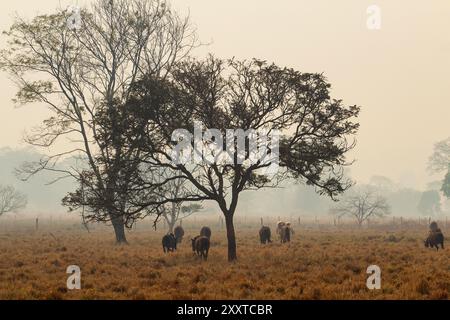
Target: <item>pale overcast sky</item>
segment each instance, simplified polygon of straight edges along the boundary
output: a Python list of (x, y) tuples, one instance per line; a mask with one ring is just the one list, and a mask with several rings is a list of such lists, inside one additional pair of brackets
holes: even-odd
[[(199, 50), (195, 53), (202, 56), (209, 51), (220, 57), (252, 58), (256, 57), (307, 72), (323, 72), (332, 84), (334, 97), (344, 99), (346, 104), (356, 104), (363, 107), (357, 148), (351, 154), (357, 161), (350, 171), (356, 180), (367, 181), (373, 175), (385, 175), (406, 185), (422, 188), (437, 177), (430, 177), (426, 170), (427, 160), (432, 151), (433, 144), (450, 136), (450, 80), (450, 1), (392, 0), (367, 1), (363, 0), (306, 0), (173, 0), (173, 5), (183, 12), (189, 11), (193, 22), (197, 25), (200, 40), (212, 44)], [(46, 109), (37, 105), (15, 110), (11, 101), (15, 90), (5, 74), (0, 74), (0, 84), (3, 90), (0, 96), (0, 147), (18, 147), (25, 146), (21, 141), (24, 130), (38, 124), (46, 117)], [(29, 17), (39, 13), (46, 13), (61, 5), (76, 4), (82, 5), (90, 1), (16, 0), (12, 2), (1, 1), (0, 6), (0, 27), (3, 31), (9, 26), (15, 13)], [(366, 10), (373, 3), (382, 9), (382, 21), (381, 30), (369, 31), (366, 25), (367, 15)]]

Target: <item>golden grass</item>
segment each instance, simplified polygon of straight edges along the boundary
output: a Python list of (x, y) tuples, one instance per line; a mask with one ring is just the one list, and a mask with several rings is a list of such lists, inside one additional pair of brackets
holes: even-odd
[[(49, 232), (0, 233), (0, 299), (244, 299), (448, 299), (450, 294), (450, 269), (449, 248), (438, 252), (424, 248), (422, 241), (426, 234), (426, 229), (389, 231), (381, 230), (297, 230), (292, 243), (285, 245), (275, 243), (265, 246), (260, 245), (257, 238), (258, 228), (242, 228), (238, 235), (238, 262), (231, 264), (226, 261), (226, 240), (224, 231), (214, 229), (209, 260), (204, 262), (193, 256), (187, 237), (177, 253), (164, 255), (161, 246), (161, 232), (149, 231), (135, 231), (128, 235), (130, 246), (115, 246), (111, 230), (98, 230), (90, 234), (77, 230), (65, 230)], [(66, 268), (70, 265), (79, 265), (82, 271), (82, 290), (68, 291), (66, 287)], [(382, 290), (371, 291), (366, 288), (367, 267), (374, 264), (382, 268)], [(192, 230), (187, 230), (187, 236), (195, 234)]]

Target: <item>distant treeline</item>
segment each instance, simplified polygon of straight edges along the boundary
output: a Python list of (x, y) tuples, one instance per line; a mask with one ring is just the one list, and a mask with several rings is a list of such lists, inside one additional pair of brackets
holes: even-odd
[[(17, 149), (3, 148), (0, 152), (0, 185), (12, 185), (27, 195), (29, 200), (27, 211), (34, 214), (39, 213), (45, 214), (66, 213), (66, 209), (60, 205), (62, 198), (70, 191), (74, 190), (76, 186), (72, 180), (63, 180), (54, 184), (48, 185), (55, 177), (50, 174), (44, 172), (26, 182), (19, 180), (15, 173), (15, 169), (19, 167), (24, 161), (38, 161), (43, 155), (30, 148)], [(258, 192), (251, 192), (243, 193), (238, 209), (238, 216), (240, 211), (244, 211), (248, 214), (256, 217), (265, 216), (281, 216), (285, 217), (312, 216), (320, 216), (327, 215), (334, 202), (328, 198), (318, 195), (312, 187), (291, 182), (286, 182), (281, 188), (262, 190)], [(439, 184), (430, 184), (426, 190), (419, 190), (403, 187), (393, 182), (388, 178), (376, 176), (369, 183), (377, 187), (380, 193), (387, 198), (392, 210), (392, 214), (396, 216), (413, 217), (428, 215), (419, 210), (421, 201), (426, 192), (439, 190)], [(205, 209), (200, 215), (213, 214), (218, 211), (214, 204), (205, 203)], [(442, 198), (441, 200), (444, 204), (440, 209), (444, 214), (450, 207)], [(67, 166), (72, 163), (73, 159), (66, 159)]]

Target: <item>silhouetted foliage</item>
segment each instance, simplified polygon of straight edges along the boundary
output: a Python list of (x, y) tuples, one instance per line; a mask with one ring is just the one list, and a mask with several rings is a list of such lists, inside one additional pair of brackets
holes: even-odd
[[(65, 138), (73, 142), (64, 144), (68, 149), (56, 154), (43, 157), (40, 161), (26, 164), (22, 167), (23, 178), (27, 179), (42, 171), (49, 171), (56, 174), (55, 182), (65, 178), (74, 178), (80, 187), (64, 199), (63, 203), (73, 209), (82, 209), (86, 221), (112, 222), (118, 242), (126, 242), (124, 226), (131, 226), (134, 221), (133, 216), (135, 208), (127, 202), (128, 173), (135, 171), (136, 163), (132, 164), (136, 150), (131, 146), (126, 147), (121, 136), (126, 128), (118, 108), (121, 101), (126, 100), (130, 92), (130, 84), (148, 74), (164, 77), (173, 65), (185, 56), (196, 43), (196, 37), (188, 18), (181, 18), (162, 0), (95, 0), (88, 9), (81, 10), (80, 28), (68, 28), (68, 22), (72, 13), (64, 10), (48, 15), (40, 15), (28, 22), (18, 17), (7, 33), (8, 45), (1, 53), (0, 62), (2, 69), (9, 73), (19, 88), (15, 101), (20, 104), (38, 103), (47, 106), (53, 115), (43, 122), (42, 126), (27, 136), (27, 142), (34, 146), (49, 149)], [(79, 157), (79, 165), (68, 168), (61, 167), (60, 162), (68, 156)]]
[[(330, 99), (330, 85), (322, 74), (303, 73), (257, 60), (248, 61), (222, 60), (211, 57), (203, 61), (192, 60), (181, 63), (164, 79), (151, 76), (145, 77), (136, 82), (126, 108), (128, 114), (137, 121), (136, 128), (145, 123), (147, 139), (142, 140), (141, 153), (142, 162), (152, 167), (162, 167), (172, 171), (172, 177), (186, 180), (190, 189), (190, 196), (169, 199), (164, 195), (157, 196), (163, 202), (197, 201), (212, 200), (217, 203), (225, 216), (229, 249), (228, 256), (230, 261), (237, 259), (235, 233), (233, 220), (241, 192), (269, 187), (276, 187), (285, 179), (294, 178), (316, 187), (317, 192), (334, 198), (348, 188), (352, 183), (343, 176), (343, 167), (349, 164), (345, 158), (346, 153), (354, 147), (354, 143), (348, 143), (347, 138), (355, 134), (359, 126), (354, 120), (361, 110), (355, 106), (345, 107), (340, 100)], [(282, 134), (279, 147), (280, 170), (270, 179), (260, 171), (270, 165), (262, 161), (252, 164), (240, 164), (236, 161), (232, 164), (203, 163), (194, 165), (174, 163), (171, 153), (176, 143), (172, 138), (175, 130), (184, 129), (193, 134), (195, 122), (200, 122), (208, 128), (218, 129), (224, 137), (227, 129), (242, 129), (243, 131), (265, 129), (269, 132), (279, 130)], [(147, 193), (143, 193), (132, 199), (144, 207), (156, 205), (154, 199), (159, 187), (171, 180), (167, 180), (155, 185), (149, 180)], [(230, 157), (236, 160), (239, 155), (235, 152)], [(246, 148), (245, 160), (250, 157)], [(193, 150), (199, 150), (192, 141)], [(202, 142), (207, 145), (213, 141)]]

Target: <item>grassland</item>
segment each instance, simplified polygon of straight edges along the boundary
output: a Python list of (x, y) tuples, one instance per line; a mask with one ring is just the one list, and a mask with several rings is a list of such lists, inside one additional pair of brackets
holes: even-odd
[[(80, 229), (67, 226), (35, 232), (30, 230), (0, 231), (0, 299), (246, 299), (448, 299), (450, 295), (450, 248), (438, 252), (423, 247), (423, 239), (427, 232), (426, 227), (388, 229), (378, 228), (360, 230), (347, 228), (297, 228), (292, 242), (286, 246), (275, 242), (267, 246), (259, 245), (257, 237), (257, 226), (238, 228), (238, 249), (239, 261), (231, 264), (226, 261), (226, 242), (224, 230), (213, 229), (212, 246), (208, 262), (204, 262), (193, 256), (188, 240), (197, 232), (187, 228), (185, 240), (176, 253), (164, 255), (161, 246), (162, 232), (144, 228), (128, 233), (129, 245), (120, 247), (114, 244), (112, 230), (100, 228), (89, 233)], [(82, 290), (68, 291), (66, 287), (66, 268), (70, 265), (79, 265), (82, 272)], [(382, 271), (382, 290), (371, 291), (366, 288), (366, 270), (369, 265), (379, 265)]]

